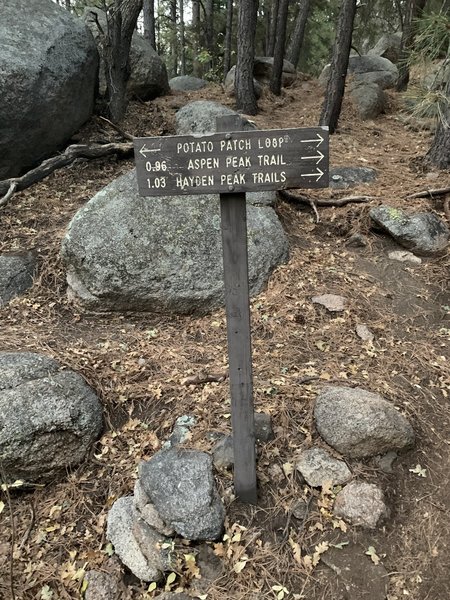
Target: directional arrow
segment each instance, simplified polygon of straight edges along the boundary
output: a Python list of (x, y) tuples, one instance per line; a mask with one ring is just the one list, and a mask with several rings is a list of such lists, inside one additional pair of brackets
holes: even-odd
[(154, 149), (147, 149), (145, 143), (140, 150), (139, 149), (140, 154), (146, 158), (146, 154), (151, 153), (160, 152), (161, 149), (160, 148)]
[(319, 159), (316, 161), (316, 165), (320, 163), (324, 157), (324, 153), (323, 155), (319, 150), (318, 153), (318, 154), (314, 156), (301, 157), (301, 160), (308, 160)]
[(319, 181), (324, 174), (324, 172), (319, 168), (316, 169), (318, 170), (314, 173), (306, 174), (302, 174), (301, 177), (316, 177), (316, 181)]
[(317, 132), (317, 137), (314, 139), (304, 140), (300, 140), (302, 144), (303, 143), (316, 143), (316, 148), (320, 146), (324, 140), (324, 138), (318, 133)]

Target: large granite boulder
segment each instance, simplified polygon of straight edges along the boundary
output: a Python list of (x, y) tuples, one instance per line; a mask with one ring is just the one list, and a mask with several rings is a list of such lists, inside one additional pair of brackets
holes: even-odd
[[(188, 103), (177, 112), (175, 117), (176, 129), (176, 133), (180, 135), (187, 134), (203, 134), (216, 132), (216, 121), (217, 117), (239, 114), (231, 109), (217, 102), (201, 100)], [(254, 124), (246, 119), (243, 119), (244, 125), (244, 130), (251, 130), (257, 128)]]
[(1, 100), (0, 121), (0, 180), (16, 176), (54, 152), (66, 142), (91, 115), (93, 110), (98, 64), (98, 56), (93, 37), (80, 19), (50, 0), (1, 0), (0, 5), (0, 96)]
[(363, 120), (373, 119), (385, 110), (386, 102), (386, 96), (381, 86), (376, 83), (373, 83), (361, 81), (356, 81), (351, 84), (350, 88), (352, 100), (358, 112), (360, 118)]
[[(274, 58), (272, 57), (255, 57), (254, 62), (253, 74), (256, 80), (262, 85), (269, 85), (272, 77)], [(296, 79), (297, 73), (294, 65), (287, 60), (283, 60), (282, 77), (282, 87), (288, 87), (292, 85)]]
[(45, 356), (28, 352), (0, 352), (0, 462), (8, 481), (23, 480), (30, 482), (48, 480), (81, 462), (103, 428), (102, 407), (96, 395), (81, 376), (70, 370), (65, 370), (54, 360)]
[[(66, 267), (70, 294), (91, 310), (140, 310), (179, 314), (208, 312), (224, 304), (223, 275), (219, 199), (214, 195), (143, 198), (138, 193), (134, 170), (110, 183), (80, 209), (70, 224), (62, 245), (62, 254)], [(251, 294), (257, 294), (263, 289), (273, 269), (287, 258), (288, 244), (281, 225), (273, 209), (267, 206), (251, 206), (252, 194), (248, 194), (249, 200), (247, 207), (249, 264), (249, 281)], [(256, 198), (260, 205), (260, 193)]]
[(447, 248), (450, 238), (450, 230), (444, 221), (434, 213), (430, 212), (414, 213), (409, 214), (403, 210), (385, 205), (381, 205), (371, 209), (369, 214), (372, 220), (379, 226), (393, 237), (393, 239), (406, 248), (420, 255), (429, 256), (442, 253)]
[(401, 46), (402, 32), (398, 32), (396, 33), (384, 34), (372, 49), (368, 51), (367, 55), (373, 55), (382, 57), (387, 59), (394, 64), (398, 62), (401, 56)]
[[(147, 40), (135, 32), (132, 38), (129, 58), (131, 73), (127, 85), (127, 93), (144, 101), (153, 99), (169, 92), (169, 83), (165, 64)], [(90, 29), (98, 45), (100, 42), (100, 38), (97, 21), (102, 28), (106, 28), (106, 16), (103, 10), (93, 7), (86, 7), (84, 11), (84, 19), (86, 24)], [(106, 82), (104, 74), (104, 64), (101, 60), (99, 75), (99, 93), (103, 96), (106, 91)]]
[(31, 251), (25, 251), (23, 252), (13, 252), (0, 254), (0, 307), (8, 302), (13, 298), (20, 295), (32, 286), (33, 282), (33, 277), (36, 271), (37, 265), (37, 257), (35, 252)]
[[(230, 96), (235, 96), (235, 80), (236, 66), (233, 66), (227, 74), (224, 83), (225, 92)], [(253, 78), (254, 90), (255, 90), (256, 98), (259, 99), (262, 94), (262, 86), (257, 79)]]
[[(347, 75), (351, 75), (354, 82), (363, 83), (361, 82), (377, 84), (383, 89), (391, 88), (395, 86), (398, 76), (398, 69), (391, 61), (384, 57), (372, 55), (350, 56)], [(319, 81), (323, 86), (327, 85), (330, 72), (330, 65), (326, 65), (319, 77)]]
[(185, 75), (181, 75), (171, 78), (169, 81), (169, 86), (172, 91), (196, 91), (201, 89), (207, 86), (208, 82), (203, 79), (192, 76)]

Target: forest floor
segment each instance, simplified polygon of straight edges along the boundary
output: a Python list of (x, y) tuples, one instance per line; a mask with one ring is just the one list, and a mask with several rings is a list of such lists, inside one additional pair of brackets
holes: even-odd
[[(359, 122), (350, 104), (345, 102), (338, 132), (331, 137), (330, 159), (332, 166), (369, 166), (380, 174), (375, 182), (348, 191), (322, 190), (310, 193), (313, 198), (336, 198), (351, 194), (370, 194), (370, 204), (350, 204), (341, 208), (319, 208), (320, 222), (316, 224), (310, 208), (278, 202), (277, 211), (290, 240), (290, 259), (273, 273), (266, 291), (251, 300), (255, 407), (272, 415), (276, 439), (258, 448), (259, 505), (246, 506), (233, 499), (231, 473), (217, 472), (218, 485), (227, 507), (227, 532), (233, 539), (215, 547), (227, 565), (224, 575), (207, 590), (208, 600), (291, 598), (313, 600), (372, 599), (363, 582), (359, 597), (349, 596), (321, 560), (315, 569), (295, 556), (295, 548), (312, 557), (318, 543), (349, 544), (355, 549), (360, 579), (373, 557), (365, 554), (371, 545), (387, 571), (390, 600), (443, 600), (450, 597), (450, 442), (448, 341), (450, 332), (449, 257), (424, 258), (421, 265), (396, 262), (386, 257), (394, 243), (370, 229), (369, 208), (382, 202), (398, 207), (433, 210), (445, 218), (440, 200), (406, 199), (413, 192), (450, 185), (450, 173), (421, 170), (420, 161), (430, 144), (431, 132), (407, 129), (400, 117), (400, 98), (392, 92), (387, 113), (374, 121)], [(83, 375), (103, 400), (107, 428), (90, 458), (68, 476), (39, 489), (12, 492), (0, 516), (0, 598), (17, 600), (79, 598), (84, 570), (107, 568), (108, 548), (105, 533), (107, 511), (117, 497), (132, 493), (138, 462), (151, 457), (170, 433), (177, 417), (188, 414), (198, 417), (188, 447), (211, 449), (207, 431), (230, 432), (228, 381), (186, 386), (187, 376), (225, 371), (227, 362), (225, 317), (223, 309), (204, 317), (170, 317), (151, 314), (86, 314), (67, 301), (65, 275), (58, 253), (69, 219), (100, 189), (133, 166), (132, 160), (105, 159), (74, 164), (15, 196), (0, 214), (0, 251), (37, 248), (41, 266), (32, 289), (0, 310), (2, 350), (43, 352)], [(415, 448), (397, 459), (389, 476), (372, 460), (349, 463), (356, 478), (382, 485), (392, 514), (380, 528), (372, 532), (336, 526), (329, 514), (333, 492), (307, 489), (290, 468), (301, 450), (314, 443), (324, 446), (313, 426), (312, 409), (317, 393), (328, 383), (364, 387), (389, 399), (411, 420), (418, 438)], [(299, 81), (279, 99), (265, 93), (254, 121), (263, 129), (312, 126), (318, 123), (322, 92), (316, 81)], [(206, 98), (232, 105), (218, 85), (197, 92), (179, 93), (147, 103), (133, 102), (122, 127), (134, 136), (173, 134), (174, 112), (189, 101)], [(337, 317), (311, 303), (311, 296), (332, 292), (348, 298), (348, 308)], [(80, 134), (80, 139), (120, 139), (107, 125), (94, 118)], [(153, 591), (127, 573), (127, 599), (155, 598), (165, 586)], [(186, 570), (167, 589), (195, 589), (194, 573)], [(301, 497), (308, 500), (309, 511), (303, 523), (292, 517), (292, 504)], [(345, 242), (355, 231), (367, 236), (368, 246), (352, 249)], [(357, 324), (366, 324), (375, 335), (373, 343), (364, 342), (354, 333)], [(243, 570), (234, 568), (244, 554), (248, 557)]]

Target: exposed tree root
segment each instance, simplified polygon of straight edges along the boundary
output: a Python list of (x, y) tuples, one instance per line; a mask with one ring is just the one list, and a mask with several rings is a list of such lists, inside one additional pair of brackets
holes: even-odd
[(286, 190), (282, 190), (278, 192), (281, 198), (287, 202), (295, 205), (302, 204), (306, 204), (310, 206), (314, 213), (316, 218), (316, 222), (319, 222), (319, 215), (317, 210), (317, 206), (334, 207), (341, 207), (351, 203), (367, 203), (374, 197), (368, 196), (351, 196), (340, 198), (327, 200), (318, 198), (313, 200), (311, 197), (303, 195), (298, 195)]

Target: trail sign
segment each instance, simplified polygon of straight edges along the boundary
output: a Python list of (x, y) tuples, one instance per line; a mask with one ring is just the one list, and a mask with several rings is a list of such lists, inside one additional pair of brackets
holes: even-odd
[(136, 138), (134, 144), (139, 192), (143, 196), (181, 195), (211, 193), (240, 193), (265, 190), (276, 190), (292, 188), (320, 188), (328, 186), (328, 127), (298, 129), (238, 131), (201, 135)]
[(256, 503), (257, 497), (252, 368), (247, 246), (246, 205), (245, 192), (294, 188), (320, 188), (328, 186), (328, 127), (295, 129), (242, 131), (242, 120), (238, 114), (217, 118), (218, 133), (202, 135), (138, 138), (134, 141), (136, 167), (139, 191), (142, 196), (162, 196), (215, 193), (220, 193), (221, 220), (230, 386), (234, 457), (234, 484), (236, 495), (245, 502)]

